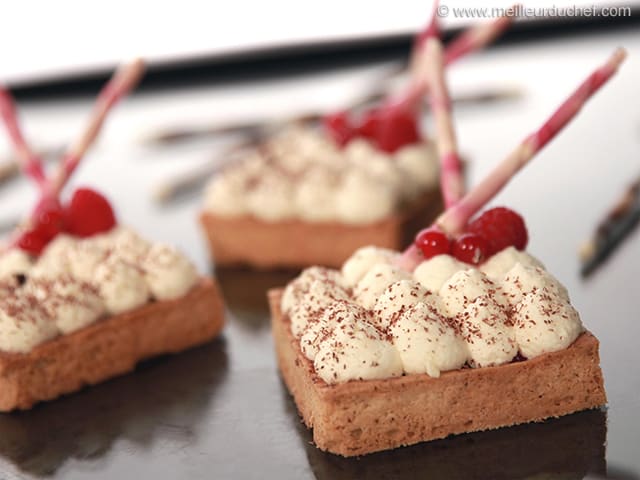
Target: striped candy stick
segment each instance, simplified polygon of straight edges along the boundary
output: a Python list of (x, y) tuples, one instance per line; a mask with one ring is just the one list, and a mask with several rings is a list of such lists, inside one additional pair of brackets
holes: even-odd
[[(525, 138), (523, 142), (510, 154), (472, 190), (468, 193), (456, 204), (446, 210), (435, 222), (437, 226), (450, 235), (455, 235), (463, 231), (470, 218), (488, 203), (509, 182), (512, 177), (534, 158), (536, 154), (554, 138), (578, 113), (589, 99), (615, 74), (626, 56), (626, 51), (620, 47), (611, 56), (606, 63), (591, 73), (569, 97), (565, 100), (541, 127)], [(414, 269), (422, 259), (416, 248), (412, 245), (404, 253), (398, 263), (402, 267), (410, 271)]]
[(17, 159), (23, 172), (29, 177), (33, 179), (40, 188), (44, 187), (46, 180), (44, 169), (40, 158), (29, 146), (25, 140), (19, 124), (14, 101), (11, 95), (7, 89), (0, 85), (0, 114), (16, 154)]
[(118, 101), (129, 93), (139, 82), (145, 70), (145, 65), (142, 59), (138, 59), (123, 65), (116, 71), (111, 79), (103, 88), (98, 96), (88, 123), (82, 133), (65, 154), (61, 164), (47, 185), (47, 194), (53, 197), (57, 197), (77, 167), (86, 152), (96, 139), (108, 114)]

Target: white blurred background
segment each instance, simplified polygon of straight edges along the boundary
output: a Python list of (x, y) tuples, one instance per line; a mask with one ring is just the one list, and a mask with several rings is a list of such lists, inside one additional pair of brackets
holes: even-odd
[[(341, 42), (416, 32), (428, 19), (432, 10), (432, 0), (362, 1), (326, 0), (320, 2), (293, 0), (246, 0), (224, 1), (185, 0), (153, 1), (112, 0), (108, 2), (73, 0), (48, 1), (23, 0), (3, 3), (0, 43), (3, 47), (0, 80), (11, 83), (61, 77), (73, 73), (102, 71), (131, 56), (143, 56), (157, 63), (224, 56), (237, 53), (328, 42)], [(622, 2), (615, 0), (532, 0), (521, 4), (534, 8), (552, 7), (625, 5), (640, 4), (637, 0)], [(513, 0), (443, 0), (440, 4), (452, 7), (507, 7), (517, 3)], [(451, 14), (442, 19), (443, 28), (460, 27), (474, 19), (458, 18)]]

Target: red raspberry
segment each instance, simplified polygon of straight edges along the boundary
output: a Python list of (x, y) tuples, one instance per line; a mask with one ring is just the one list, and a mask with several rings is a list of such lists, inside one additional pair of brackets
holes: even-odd
[(528, 241), (528, 235), (524, 220), (519, 214), (505, 207), (497, 207), (486, 211), (470, 223), (466, 232), (474, 233), (483, 237), (488, 241), (488, 250), (487, 255), (490, 256), (512, 245), (519, 250), (524, 250)]
[(31, 229), (23, 232), (18, 238), (15, 243), (16, 246), (22, 250), (32, 255), (39, 256), (50, 240), (45, 238), (35, 229)]
[(404, 108), (388, 107), (380, 110), (376, 138), (377, 147), (388, 153), (392, 153), (404, 146), (419, 142), (421, 137), (420, 136), (417, 117), (415, 113)]
[(438, 255), (450, 253), (451, 247), (451, 242), (447, 235), (436, 227), (430, 227), (419, 232), (417, 235), (414, 244), (421, 250), (426, 260)]
[(403, 146), (419, 142), (421, 138), (416, 113), (404, 107), (390, 106), (378, 108), (373, 108), (365, 112), (356, 125), (352, 122), (347, 111), (343, 111), (328, 115), (324, 119), (324, 125), (329, 135), (338, 145), (343, 146), (356, 137), (364, 137), (376, 144), (380, 150), (390, 153), (394, 152)]
[(329, 135), (337, 145), (342, 146), (346, 145), (348, 142), (356, 136), (356, 132), (350, 121), (349, 114), (347, 111), (341, 111), (324, 117), (323, 122), (326, 130)]
[(357, 134), (370, 140), (375, 141), (378, 133), (378, 129), (380, 124), (380, 116), (379, 109), (373, 108), (363, 114), (361, 118), (357, 127)]
[(115, 216), (112, 208), (108, 200), (102, 195), (96, 191), (88, 188), (78, 188), (74, 193), (67, 208), (67, 212), (68, 231), (72, 234), (82, 237), (86, 237), (111, 230), (116, 224)]
[(33, 230), (42, 238), (48, 241), (54, 238), (55, 236), (66, 228), (65, 211), (57, 199), (43, 198), (37, 205), (34, 212), (33, 219), (34, 225)]
[(468, 264), (477, 265), (483, 262), (487, 257), (487, 253), (489, 250), (489, 246), (487, 240), (482, 236), (472, 233), (465, 233), (456, 239), (452, 248), (452, 254), (459, 260)]
[(23, 231), (14, 244), (21, 249), (33, 255), (39, 255), (50, 241), (59, 233), (65, 230), (66, 226), (66, 216), (64, 210), (57, 199), (45, 198), (39, 201), (32, 215), (32, 227), (28, 230)]

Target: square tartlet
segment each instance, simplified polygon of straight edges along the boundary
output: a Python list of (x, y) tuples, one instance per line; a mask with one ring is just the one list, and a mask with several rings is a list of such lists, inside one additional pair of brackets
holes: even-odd
[(310, 126), (292, 125), (274, 133), (258, 144), (238, 153), (209, 182), (203, 197), (203, 204), (199, 219), (209, 245), (211, 256), (217, 265), (228, 266), (245, 265), (259, 269), (296, 268), (314, 265), (338, 266), (356, 249), (368, 245), (399, 249), (409, 244), (425, 222), (435, 218), (443, 208), (438, 178), (439, 165), (433, 142), (413, 141), (392, 150), (383, 150), (368, 138), (353, 138), (344, 144), (339, 144), (323, 129)]
[(27, 353), (0, 353), (0, 411), (6, 412), (17, 409), (29, 409), (37, 402), (49, 400), (134, 370), (137, 363), (149, 357), (177, 352), (209, 341), (220, 332), (224, 324), (224, 308), (221, 294), (215, 280), (202, 277), (197, 284), (185, 295), (175, 300), (154, 301), (130, 311), (111, 316), (70, 334), (60, 336), (37, 346)]
[(475, 369), (461, 369), (443, 373), (439, 379), (423, 374), (416, 374), (380, 380), (355, 381), (329, 385), (316, 376), (312, 363), (303, 355), (297, 339), (292, 335), (287, 318), (282, 315), (280, 308), (282, 289), (274, 289), (268, 293), (272, 316), (272, 327), (279, 367), (284, 381), (293, 397), (304, 422), (313, 432), (314, 443), (322, 450), (345, 456), (356, 456), (446, 437), (450, 435), (492, 429), (536, 421), (602, 406), (607, 402), (599, 363), (598, 340), (586, 330), (569, 348), (532, 359), (494, 367)]

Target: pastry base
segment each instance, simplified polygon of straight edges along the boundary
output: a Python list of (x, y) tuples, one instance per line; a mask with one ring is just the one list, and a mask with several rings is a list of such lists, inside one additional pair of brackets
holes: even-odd
[(246, 265), (259, 269), (284, 268), (300, 268), (312, 265), (321, 265), (338, 268), (359, 247), (370, 245), (400, 250), (413, 241), (416, 233), (430, 223), (443, 209), (440, 191), (436, 190), (421, 197), (403, 211), (375, 223), (358, 226), (335, 222), (310, 223), (299, 220), (267, 222), (248, 216), (234, 218), (219, 216), (205, 211), (200, 214), (200, 222), (207, 237), (211, 255), (217, 265), (226, 266)]
[(355, 456), (441, 438), (454, 434), (486, 430), (538, 421), (604, 405), (607, 401), (599, 364), (598, 341), (590, 332), (585, 332), (567, 349), (525, 361), (479, 369), (462, 369), (443, 373), (439, 379), (424, 375), (410, 375), (382, 380), (358, 381), (329, 385), (316, 376), (312, 364), (301, 352), (298, 340), (291, 334), (288, 321), (281, 316), (280, 307), (282, 289), (268, 291), (272, 317), (272, 327), (279, 366), (284, 380), (307, 427), (313, 428), (313, 439), (319, 449), (346, 456)]
[(216, 281), (204, 277), (189, 293), (177, 300), (153, 302), (131, 311), (102, 320), (68, 335), (61, 336), (37, 346), (28, 354), (0, 353), (0, 411), (6, 412), (16, 409), (29, 409), (37, 402), (54, 399), (59, 396), (131, 371), (141, 360), (158, 355), (178, 352), (209, 341), (219, 333), (224, 323), (224, 306)]

